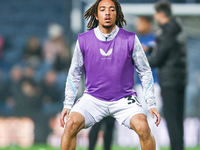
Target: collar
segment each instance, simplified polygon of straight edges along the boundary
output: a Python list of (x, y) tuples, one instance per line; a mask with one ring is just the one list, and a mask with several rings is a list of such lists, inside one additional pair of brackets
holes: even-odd
[(109, 41), (113, 39), (114, 39), (117, 34), (119, 30), (119, 28), (116, 24), (115, 27), (115, 29), (109, 34), (105, 34), (100, 31), (99, 27), (98, 25), (95, 29), (94, 27), (94, 32), (97, 38), (102, 41)]

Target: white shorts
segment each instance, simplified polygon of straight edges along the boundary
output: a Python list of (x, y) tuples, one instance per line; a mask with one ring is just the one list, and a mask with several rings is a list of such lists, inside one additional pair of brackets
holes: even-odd
[(98, 122), (106, 116), (113, 116), (117, 120), (120, 125), (124, 125), (130, 128), (130, 120), (134, 115), (139, 114), (141, 113), (146, 115), (142, 107), (142, 106), (135, 96), (131, 96), (122, 98), (120, 100), (116, 101), (109, 102), (100, 100), (88, 94), (84, 94), (80, 99), (78, 99), (76, 103), (71, 110), (71, 112), (78, 112), (84, 116), (85, 120), (85, 128), (89, 127), (93, 125), (97, 122)]

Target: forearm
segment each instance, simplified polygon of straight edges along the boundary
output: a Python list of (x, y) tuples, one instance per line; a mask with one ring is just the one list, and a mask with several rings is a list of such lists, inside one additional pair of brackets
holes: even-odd
[(71, 108), (74, 103), (74, 101), (76, 97), (78, 90), (79, 85), (81, 78), (82, 71), (83, 65), (83, 57), (79, 47), (78, 40), (77, 42), (74, 53), (71, 64), (69, 71), (68, 76), (66, 80), (65, 95), (65, 99), (63, 103), (65, 108), (71, 109)]
[(154, 87), (153, 85), (154, 83), (152, 74), (151, 69), (147, 60), (146, 56), (142, 47), (138, 39), (139, 38), (136, 38), (135, 42), (134, 51), (133, 49), (133, 54), (132, 56), (135, 64), (136, 70), (138, 74), (141, 81), (141, 83), (144, 95), (145, 102), (147, 103), (148, 107), (148, 109), (155, 108), (156, 105), (154, 93)]

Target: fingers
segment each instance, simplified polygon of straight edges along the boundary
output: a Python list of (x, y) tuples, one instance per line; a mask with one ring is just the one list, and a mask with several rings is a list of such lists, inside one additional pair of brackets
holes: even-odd
[(154, 114), (153, 111), (150, 111), (151, 117), (154, 118)]
[(149, 111), (151, 115), (151, 116), (153, 119), (155, 114), (156, 117), (156, 122), (155, 123), (157, 127), (160, 123), (161, 119), (161, 118), (159, 113), (157, 109), (153, 108), (154, 109), (150, 109), (150, 111)]
[(64, 119), (66, 115), (67, 120), (69, 116), (69, 110), (67, 109), (63, 109), (62, 113), (61, 111), (60, 121), (60, 125), (63, 129), (64, 127), (65, 123)]
[(155, 123), (157, 127), (160, 123), (161, 119), (160, 115), (158, 111), (155, 111), (154, 114), (155, 114), (157, 118)]
[(65, 124), (64, 119), (65, 115), (62, 113), (61, 112), (60, 121), (60, 126), (63, 128)]

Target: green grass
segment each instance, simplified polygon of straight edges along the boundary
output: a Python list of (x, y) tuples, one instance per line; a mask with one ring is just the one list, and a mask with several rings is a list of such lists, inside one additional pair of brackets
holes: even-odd
[[(45, 144), (43, 145), (39, 144), (35, 144), (35, 145), (29, 148), (26, 148), (26, 149), (15, 146), (10, 147), (6, 148), (0, 148), (0, 150), (60, 150), (60, 148), (54, 148), (50, 146), (45, 145)], [(112, 148), (112, 150), (138, 150), (138, 148), (121, 147), (120, 147), (116, 145), (115, 144)], [(199, 146), (195, 148), (186, 148), (183, 150), (200, 150), (200, 146)], [(83, 148), (77, 147), (76, 150), (87, 150), (87, 148)], [(102, 147), (98, 147), (94, 150), (103, 150), (103, 148)], [(168, 148), (161, 148), (161, 150), (171, 150)]]

